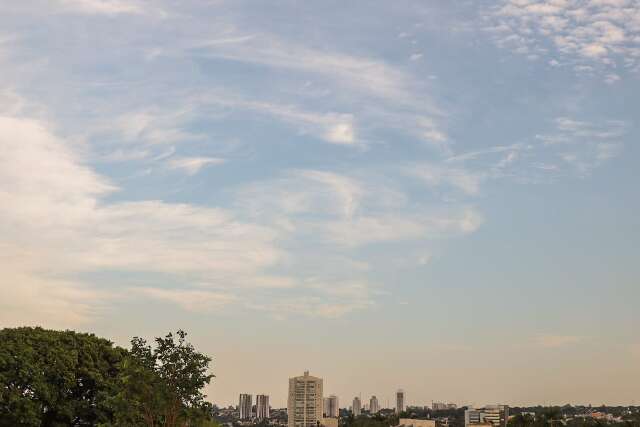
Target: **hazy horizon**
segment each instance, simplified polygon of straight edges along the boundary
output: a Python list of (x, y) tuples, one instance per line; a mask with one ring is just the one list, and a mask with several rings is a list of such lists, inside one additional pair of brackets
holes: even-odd
[(360, 393), (365, 404), (373, 393), (383, 406), (402, 387), (408, 404), (424, 406), (436, 400), (461, 404), (640, 404), (640, 196), (640, 153), (638, 125), (640, 106), (640, 0), (327, 1), (323, 2), (194, 0), (26, 0), (5, 3), (0, 9), (0, 163), (0, 328), (28, 325), (93, 332), (126, 346), (132, 336), (155, 337), (183, 328), (198, 349), (212, 356), (214, 378), (207, 390), (211, 402), (236, 405), (239, 393), (268, 394), (274, 407), (286, 406), (287, 379), (307, 371), (324, 379), (325, 393), (338, 395), (344, 408)]

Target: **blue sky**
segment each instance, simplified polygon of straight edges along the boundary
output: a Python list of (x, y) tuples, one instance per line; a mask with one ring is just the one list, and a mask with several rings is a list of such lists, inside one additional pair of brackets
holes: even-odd
[(462, 403), (631, 403), (640, 393), (639, 279), (638, 110), (640, 59), (640, 3), (636, 0), (572, 0), (273, 2), (182, 0), (30, 0), (3, 5), (0, 17), (0, 250), (4, 279), (0, 285), (0, 324), (90, 330), (124, 344), (132, 335), (155, 336), (180, 327), (189, 331), (196, 345), (215, 356), (216, 379), (208, 391), (212, 400), (228, 405), (242, 392), (271, 394), (274, 405), (284, 405), (287, 378), (308, 369), (325, 379), (326, 391), (341, 396), (343, 407), (358, 393), (386, 399), (402, 386), (411, 405), (444, 399)]

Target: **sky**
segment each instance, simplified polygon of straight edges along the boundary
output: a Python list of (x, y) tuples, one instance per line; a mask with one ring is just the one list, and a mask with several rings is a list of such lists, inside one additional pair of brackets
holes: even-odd
[(27, 325), (92, 332), (125, 346), (134, 335), (150, 338), (183, 328), (198, 349), (212, 356), (215, 378), (206, 391), (210, 400), (222, 405), (237, 404), (238, 393), (270, 394), (273, 407), (285, 406), (288, 378), (306, 370), (324, 379), (325, 394), (337, 394), (345, 408), (356, 394), (392, 403), (395, 390), (404, 388), (408, 405), (428, 405), (433, 400), (469, 404), (640, 404), (640, 216), (638, 122), (640, 111), (640, 0), (304, 1), (184, 0), (26, 0), (2, 2), (0, 21), (0, 328)]

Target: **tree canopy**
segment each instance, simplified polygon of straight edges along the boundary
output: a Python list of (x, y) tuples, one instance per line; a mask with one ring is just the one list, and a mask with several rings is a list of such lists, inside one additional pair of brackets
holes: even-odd
[(204, 399), (203, 388), (213, 377), (208, 371), (211, 358), (198, 352), (186, 339), (187, 334), (183, 331), (156, 338), (154, 349), (141, 338), (133, 338), (130, 350), (114, 346), (112, 342), (94, 335), (67, 331), (55, 331), (27, 327), (0, 330), (0, 427), (63, 426), (157, 426), (174, 427), (207, 425), (211, 420), (211, 407)]
[(0, 330), (0, 426), (74, 426), (97, 425), (111, 420), (112, 412), (105, 404), (105, 399), (113, 393), (119, 371), (126, 354), (125, 350), (113, 346), (111, 342), (93, 335), (66, 331), (52, 331), (39, 328), (19, 328)]

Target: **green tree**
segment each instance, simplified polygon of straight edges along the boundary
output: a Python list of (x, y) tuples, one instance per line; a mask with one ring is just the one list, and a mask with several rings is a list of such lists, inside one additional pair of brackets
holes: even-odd
[(509, 419), (508, 423), (508, 427), (531, 427), (534, 425), (535, 421), (534, 417), (529, 414), (519, 413)]
[(119, 385), (120, 392), (111, 402), (116, 414), (116, 423), (126, 425), (145, 425), (151, 427), (159, 426), (170, 427), (195, 426), (210, 421), (210, 406), (204, 400), (205, 396), (201, 390), (209, 383), (213, 375), (208, 373), (211, 358), (196, 351), (192, 344), (186, 341), (186, 333), (180, 329), (176, 334), (177, 341), (172, 333), (163, 338), (155, 338), (155, 348), (150, 347), (144, 339), (136, 337), (131, 342), (130, 354), (123, 364), (123, 369)]
[(110, 421), (112, 417), (111, 409), (105, 404), (108, 397), (114, 393), (120, 366), (126, 352), (109, 341), (90, 334), (77, 333), (72, 331), (56, 331), (25, 327), (0, 330), (0, 426), (24, 427), (33, 426), (55, 427), (60, 426), (91, 426)]

